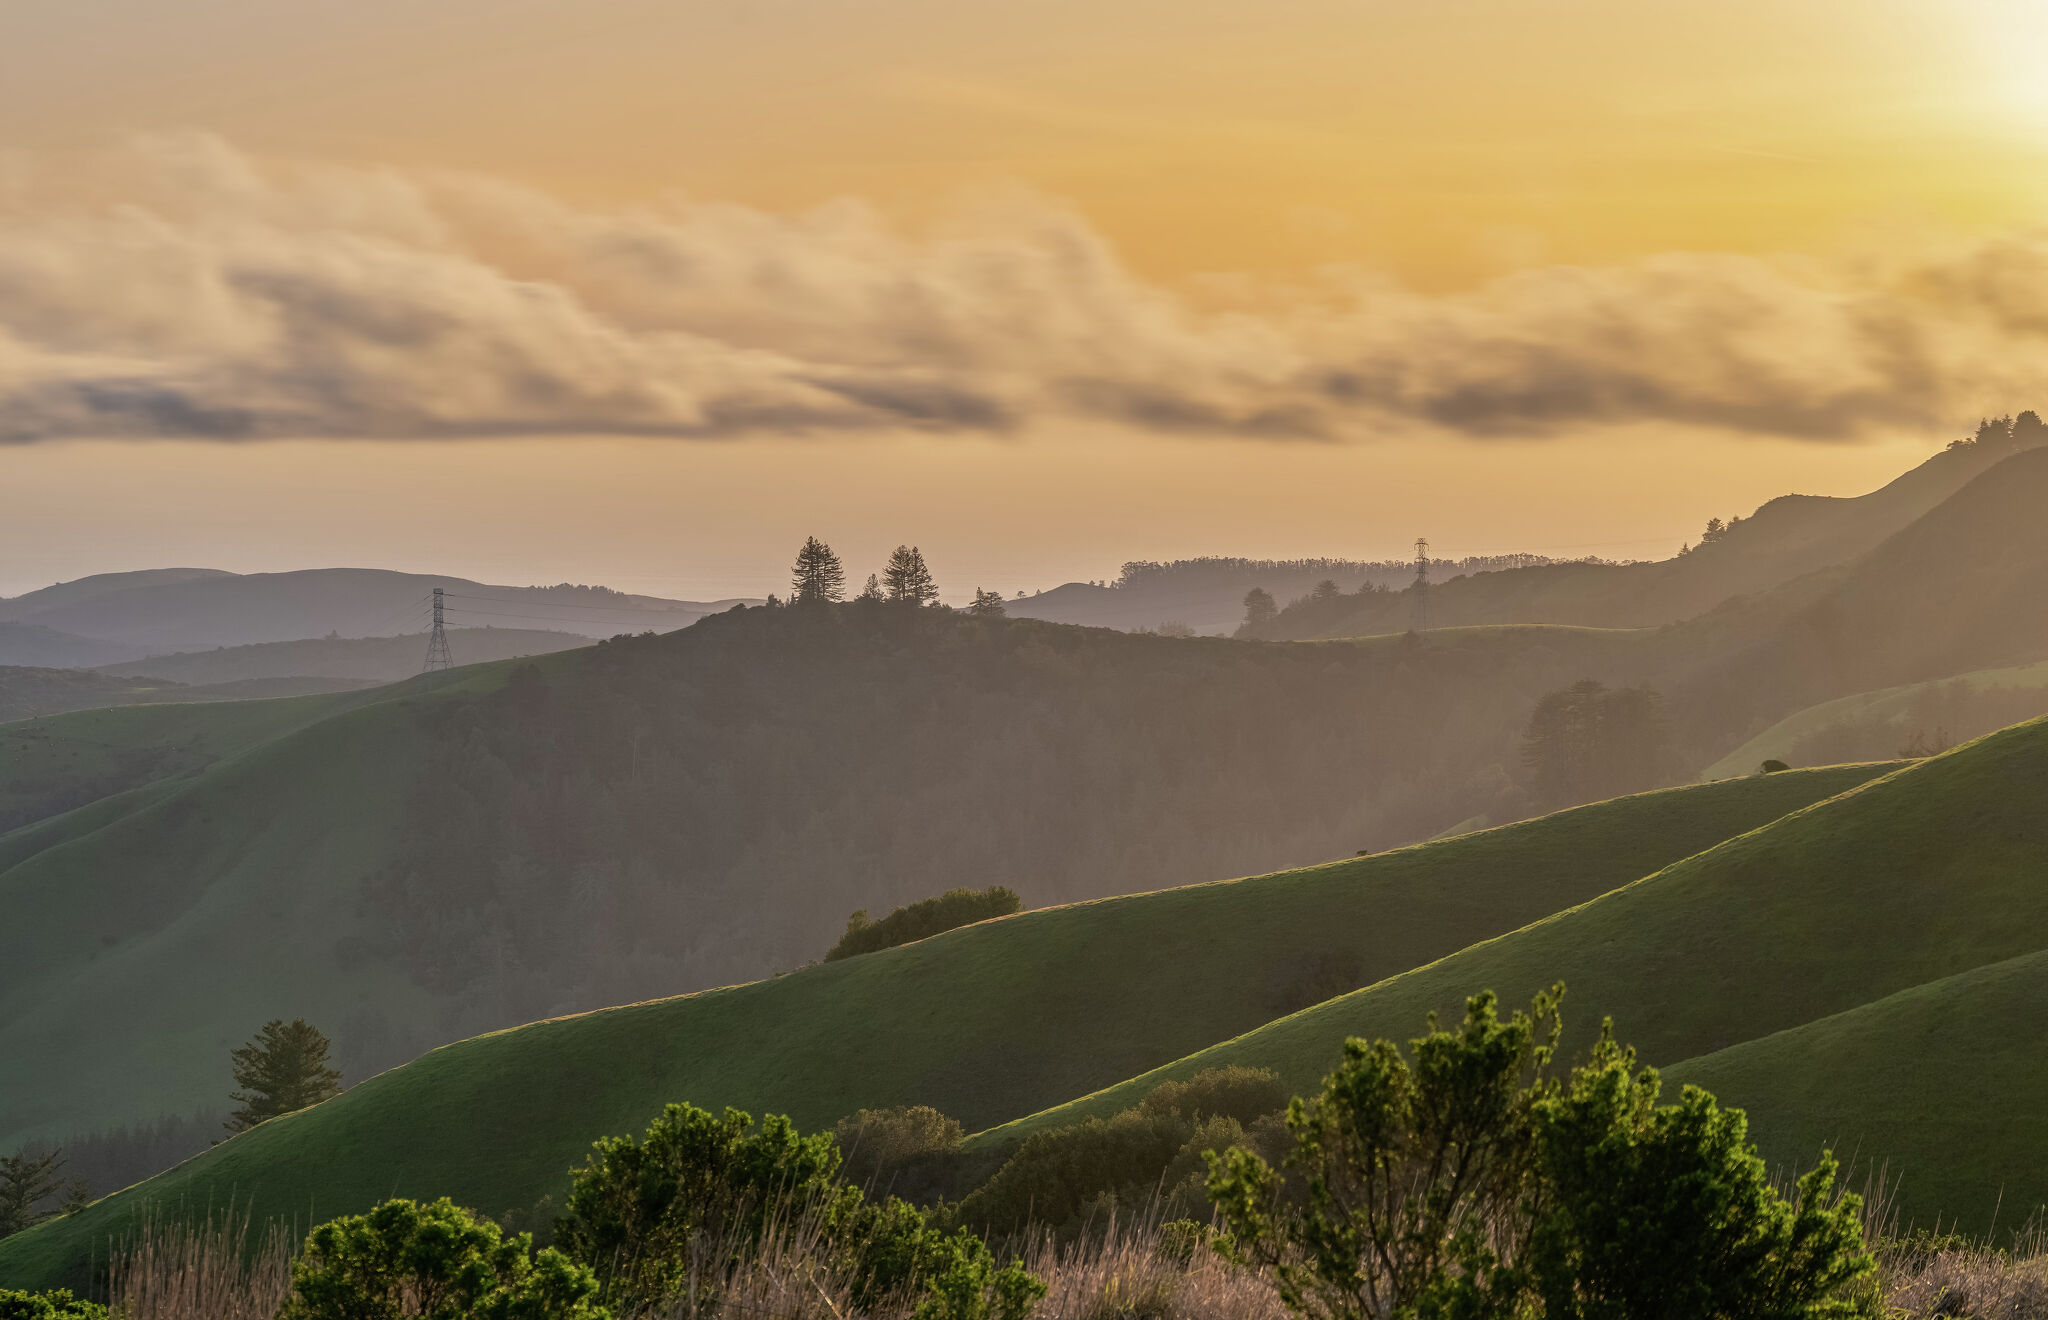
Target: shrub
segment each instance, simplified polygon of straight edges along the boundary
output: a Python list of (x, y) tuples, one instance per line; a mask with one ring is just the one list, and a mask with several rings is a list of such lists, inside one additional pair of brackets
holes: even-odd
[(1281, 1177), (1257, 1155), (1238, 1148), (1212, 1158), (1209, 1188), (1232, 1235), (1225, 1246), (1235, 1260), (1268, 1268), (1283, 1302), (1298, 1314), (1333, 1320), (1396, 1314), (1508, 1320), (1540, 1309), (1546, 1320), (1620, 1320), (1651, 1315), (1678, 1320), (1739, 1316), (1773, 1320), (1848, 1314), (1871, 1263), (1861, 1244), (1858, 1198), (1834, 1196), (1831, 1157), (1801, 1180), (1791, 1204), (1776, 1195), (1747, 1140), (1743, 1118), (1690, 1087), (1676, 1106), (1658, 1106), (1658, 1079), (1604, 1033), (1591, 1058), (1562, 1085), (1548, 1073), (1559, 1028), (1555, 992), (1503, 1023), (1491, 993), (1472, 998), (1459, 1030), (1437, 1029), (1411, 1043), (1412, 1064), (1392, 1042), (1351, 1039), (1318, 1096), (1291, 1105), (1289, 1166), (1301, 1172), (1306, 1196), (1291, 1205)]
[(952, 1155), (960, 1149), (964, 1139), (963, 1125), (928, 1105), (882, 1109), (863, 1109), (835, 1125), (834, 1136), (843, 1156), (845, 1176), (854, 1184), (865, 1187), (881, 1183), (887, 1176), (906, 1165)]
[(108, 1312), (106, 1308), (75, 1297), (67, 1290), (33, 1293), (0, 1289), (0, 1320), (107, 1320)]
[(1785, 761), (1773, 758), (1762, 762), (1759, 767), (1759, 774), (1772, 774), (1786, 771), (1791, 768)]
[(879, 920), (871, 920), (864, 909), (851, 914), (844, 935), (824, 957), (829, 962), (923, 939), (964, 925), (1021, 911), (1023, 906), (1017, 894), (1004, 886), (991, 886), (983, 890), (951, 889), (940, 895), (898, 908)]
[(924, 1296), (913, 1311), (912, 1320), (1024, 1320), (1047, 1289), (1046, 1283), (1014, 1263), (999, 1268), (985, 1242), (962, 1230), (944, 1242), (943, 1256), (928, 1281)]
[(1286, 1110), (1290, 1096), (1278, 1074), (1268, 1069), (1234, 1065), (1203, 1070), (1185, 1080), (1162, 1083), (1139, 1102), (1138, 1111), (1149, 1114), (1177, 1113), (1191, 1120), (1214, 1116), (1231, 1117), (1247, 1127), (1264, 1116)]
[(858, 1192), (834, 1182), (841, 1158), (830, 1133), (801, 1137), (784, 1116), (766, 1116), (757, 1129), (751, 1115), (729, 1108), (719, 1117), (687, 1104), (670, 1104), (640, 1139), (617, 1137), (597, 1141), (584, 1169), (576, 1172), (555, 1240), (571, 1255), (597, 1272), (607, 1300), (661, 1297), (694, 1268), (707, 1264), (707, 1250), (730, 1257), (757, 1242), (771, 1218), (795, 1208), (818, 1213), (829, 1229), (860, 1200)]
[(277, 1320), (505, 1320), (608, 1320), (610, 1314), (593, 1303), (598, 1284), (590, 1272), (550, 1248), (535, 1254), (528, 1236), (505, 1238), (497, 1227), (443, 1198), (426, 1205), (407, 1200), (389, 1200), (366, 1214), (335, 1219), (313, 1230), (293, 1271), (293, 1289)]

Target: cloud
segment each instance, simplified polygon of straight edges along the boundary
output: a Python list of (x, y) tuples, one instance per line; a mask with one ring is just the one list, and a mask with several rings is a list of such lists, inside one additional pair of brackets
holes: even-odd
[(856, 202), (789, 217), (728, 205), (677, 203), (620, 212), (589, 211), (491, 180), (258, 162), (211, 136), (141, 140), (89, 176), (17, 157), (0, 175), (0, 437), (424, 438), (521, 434), (625, 434), (714, 439), (765, 433), (1006, 433), (1082, 418), (1147, 430), (1256, 438), (1338, 439), (1419, 429), (1488, 437), (1539, 436), (1609, 424), (1668, 423), (1833, 440), (1899, 427), (1954, 428), (1979, 412), (2048, 398), (2048, 235), (2027, 234), (1847, 264), (1679, 253), (1608, 268), (1534, 268), (1458, 295), (1427, 296), (1357, 271), (1331, 270), (1228, 310), (1138, 278), (1082, 219), (1045, 202), (1017, 201), (963, 227), (912, 237)]

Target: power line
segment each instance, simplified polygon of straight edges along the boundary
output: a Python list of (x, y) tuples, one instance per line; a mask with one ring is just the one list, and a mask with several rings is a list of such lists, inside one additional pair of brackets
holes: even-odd
[(422, 672), (451, 669), (455, 666), (449, 648), (444, 626), (444, 591), (437, 587), (432, 592), (432, 627)]

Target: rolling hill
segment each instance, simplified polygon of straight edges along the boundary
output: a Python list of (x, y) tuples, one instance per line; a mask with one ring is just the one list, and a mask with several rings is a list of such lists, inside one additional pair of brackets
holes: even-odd
[(244, 575), (212, 570), (161, 570), (93, 576), (0, 601), (0, 623), (30, 624), (124, 648), (122, 652), (84, 663), (105, 664), (162, 653), (326, 637), (379, 637), (421, 621), (425, 598), (437, 587), (447, 591), (451, 622), (464, 628), (493, 624), (552, 628), (592, 637), (676, 629), (739, 602), (689, 602), (617, 592), (600, 586), (513, 587), (484, 584), (456, 577), (365, 569), (335, 568)]
[(146, 1204), (198, 1206), (253, 1196), (259, 1212), (332, 1214), (394, 1193), (448, 1193), (493, 1210), (524, 1207), (551, 1190), (596, 1135), (636, 1129), (670, 1098), (790, 1112), (805, 1126), (823, 1125), (860, 1106), (929, 1102), (977, 1127), (1011, 1118), (1233, 1034), (1343, 985), (1379, 979), (1596, 895), (1672, 861), (1862, 784), (1888, 767), (1863, 766), (1776, 775), (1641, 795), (1408, 849), (1290, 872), (1027, 912), (911, 944), (746, 985), (536, 1024), (444, 1047), (302, 1114), (267, 1124), (81, 1215), (0, 1243), (0, 1282), (23, 1283), (73, 1274), (97, 1242), (131, 1224)]
[(135, 658), (144, 653), (144, 648), (121, 643), (76, 636), (43, 625), (0, 619), (0, 665), (15, 667), (48, 668), (81, 668), (113, 663)]
[[(427, 645), (425, 632), (385, 637), (311, 638), (163, 655), (99, 667), (102, 674), (127, 677), (145, 677), (185, 684), (213, 685), (256, 680), (314, 677), (356, 681), (393, 682), (420, 673)], [(589, 637), (573, 631), (490, 627), (447, 629), (451, 653), (463, 665), (540, 655), (590, 644)]]
[[(1432, 586), (1428, 613), (1434, 627), (1536, 622), (1602, 627), (1657, 627), (1698, 616), (1731, 599), (1768, 591), (1806, 575), (1861, 558), (2015, 455), (2014, 449), (1969, 443), (1943, 451), (1878, 490), (1853, 498), (1788, 495), (1768, 502), (1716, 541), (1667, 560), (1636, 564), (1563, 563), (1477, 574)], [(1290, 608), (1258, 635), (1275, 639), (1307, 639), (1400, 632), (1410, 627), (1410, 601), (1404, 592), (1373, 592)]]
[[(1844, 1079), (1880, 1075), (1897, 1057), (1851, 1058), (1855, 1042), (1874, 1038), (1855, 1022), (1879, 1022), (1919, 1001), (1908, 997), (1866, 1019), (1852, 1014), (1895, 996), (1934, 995), (1981, 984), (1963, 975), (2048, 948), (2048, 812), (2048, 719), (2024, 724), (1901, 769), (1525, 927), (1247, 1033), (1168, 1066), (981, 1137), (986, 1142), (1124, 1107), (1159, 1081), (1227, 1063), (1273, 1067), (1297, 1088), (1311, 1086), (1335, 1059), (1335, 1043), (1348, 1035), (1410, 1038), (1431, 1010), (1455, 1015), (1467, 995), (1493, 988), (1511, 1005), (1560, 980), (1566, 984), (1567, 1047), (1584, 1044), (1605, 1015), (1652, 1064), (1700, 1060), (1695, 1076), (1745, 1077), (1753, 1093), (1775, 1102), (1794, 1144), (1830, 1126), (1873, 1139), (1852, 1149), (1872, 1159), (1888, 1156), (1876, 1140), (1894, 1123), (1889, 1092), (1792, 1072), (1771, 1092), (1759, 1083), (1762, 1055), (1726, 1054), (1718, 1074), (1707, 1063), (1737, 1045), (1807, 1028), (1814, 1034), (1769, 1047), (1786, 1061), (1799, 1040), (1828, 1041)], [(2041, 1135), (1998, 1087), (2013, 1021), (1956, 1012), (1947, 1019), (1955, 1058), (1981, 1054), (1991, 1070), (1980, 1080), (1967, 1065), (1946, 1076), (1954, 1125), (1934, 1124), (1914, 1148), (1918, 1159), (1946, 1162), (1941, 1177), (1908, 1175), (1902, 1206), (1910, 1219), (1957, 1218), (1980, 1229), (2014, 1159), (2042, 1163)], [(1808, 1121), (1798, 1099), (1825, 1091), (1828, 1108)]]

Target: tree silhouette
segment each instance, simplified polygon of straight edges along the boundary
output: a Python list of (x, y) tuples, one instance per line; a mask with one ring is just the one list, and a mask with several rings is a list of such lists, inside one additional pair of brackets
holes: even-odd
[(233, 1077), (240, 1090), (229, 1097), (240, 1106), (231, 1113), (226, 1125), (230, 1132), (242, 1132), (270, 1118), (302, 1109), (339, 1093), (341, 1074), (327, 1065), (330, 1042), (321, 1032), (301, 1018), (288, 1023), (274, 1018), (248, 1044), (231, 1052)]
[(827, 544), (813, 536), (807, 538), (797, 555), (792, 572), (792, 604), (820, 604), (838, 601), (844, 598), (845, 577), (842, 563)]
[[(62, 1154), (56, 1150), (36, 1156), (24, 1150), (0, 1159), (0, 1238), (19, 1232), (63, 1212), (47, 1205), (68, 1190), (57, 1173), (63, 1164)], [(75, 1185), (71, 1190), (69, 1209), (84, 1198), (83, 1185)]]
[(866, 583), (856, 599), (864, 601), (873, 601), (878, 602), (884, 599), (883, 591), (877, 575), (870, 573), (867, 578)]
[(972, 601), (967, 610), (968, 614), (990, 617), (1005, 617), (1007, 612), (1003, 599), (999, 592), (982, 590), (976, 587)]
[(892, 553), (883, 572), (883, 582), (888, 601), (923, 606), (934, 604), (938, 598), (938, 590), (918, 547), (899, 545)]
[(1246, 630), (1254, 631), (1271, 622), (1278, 615), (1278, 607), (1272, 595), (1265, 588), (1253, 587), (1243, 598), (1245, 613), (1244, 626)]

